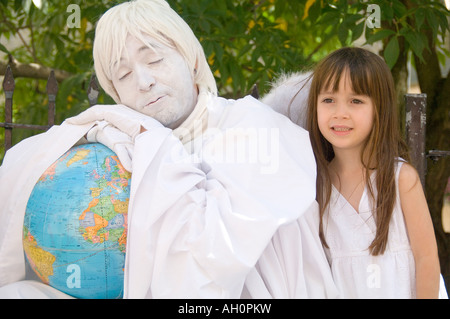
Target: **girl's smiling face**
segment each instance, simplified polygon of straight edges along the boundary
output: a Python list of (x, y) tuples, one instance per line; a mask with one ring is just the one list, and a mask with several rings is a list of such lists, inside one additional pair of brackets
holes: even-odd
[(374, 107), (372, 99), (368, 96), (354, 93), (348, 70), (342, 74), (339, 84), (339, 88), (336, 92), (331, 88), (323, 88), (318, 96), (317, 105), (317, 112), (318, 126), (321, 133), (332, 145), (335, 153), (341, 150), (350, 150), (361, 151), (363, 145), (371, 132), (374, 122)]

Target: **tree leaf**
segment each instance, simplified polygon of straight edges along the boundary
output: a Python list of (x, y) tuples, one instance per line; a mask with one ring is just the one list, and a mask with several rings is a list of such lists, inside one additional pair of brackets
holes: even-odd
[(362, 34), (364, 30), (365, 24), (365, 23), (366, 22), (362, 21), (352, 29), (352, 42), (353, 42), (359, 38)]
[(393, 36), (395, 37), (392, 37), (387, 45), (384, 50), (384, 58), (386, 62), (390, 69), (394, 66), (398, 59), (399, 53), (399, 45), (397, 36)]
[(425, 11), (420, 9), (416, 10), (416, 11), (414, 15), (415, 16), (416, 30), (417, 28), (418, 32), (423, 24), (425, 17)]
[(434, 13), (432, 9), (427, 9), (425, 13), (426, 19), (432, 30), (432, 34), (433, 38), (436, 38), (439, 26), (439, 23), (437, 17)]
[(408, 32), (405, 32), (404, 36), (406, 40), (412, 49), (413, 53), (423, 62), (426, 63), (423, 59), (422, 53), (425, 47), (429, 46), (428, 45), (426, 37), (421, 37), (421, 33), (416, 33), (410, 30), (406, 31)]
[(6, 47), (2, 44), (0, 42), (0, 51), (2, 51), (8, 54), (10, 54), (10, 53)]
[(344, 46), (346, 45), (346, 41), (348, 36), (348, 28), (343, 24), (341, 24), (338, 29), (338, 38), (342, 46)]
[(316, 22), (320, 16), (322, 10), (321, 5), (321, 1), (316, 1), (318, 2), (314, 2), (312, 6), (310, 7), (309, 12), (309, 18), (312, 22)]
[(405, 6), (402, 2), (398, 0), (394, 0), (393, 2), (392, 0), (392, 6), (395, 16), (399, 17), (403, 17), (406, 13), (407, 12), (407, 8)]
[(308, 16), (310, 7), (313, 5), (316, 0), (307, 0), (307, 1), (305, 5), (304, 13), (302, 19), (303, 20), (305, 20)]
[(368, 44), (372, 44), (375, 42), (379, 41), (395, 34), (396, 33), (392, 30), (387, 29), (383, 29), (379, 31), (368, 37), (366, 41)]

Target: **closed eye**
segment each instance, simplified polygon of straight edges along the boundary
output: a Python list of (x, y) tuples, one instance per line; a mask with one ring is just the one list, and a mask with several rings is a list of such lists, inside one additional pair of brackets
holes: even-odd
[(150, 62), (147, 64), (151, 65), (159, 63), (163, 61), (164, 59), (165, 58), (160, 58), (162, 59), (159, 59), (155, 61)]
[(131, 72), (127, 72), (127, 73), (120, 77), (119, 80), (119, 81), (124, 79), (131, 74)]

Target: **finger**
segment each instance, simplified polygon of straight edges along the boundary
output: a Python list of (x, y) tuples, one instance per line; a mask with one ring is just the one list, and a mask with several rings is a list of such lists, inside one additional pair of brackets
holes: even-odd
[(134, 119), (127, 115), (123, 108), (111, 105), (95, 105), (85, 111), (74, 117), (68, 118), (65, 122), (76, 125), (80, 125), (96, 121), (105, 121), (110, 123), (115, 126), (120, 130), (132, 137), (137, 136), (136, 132), (140, 130), (140, 125), (138, 125)]
[(129, 114), (120, 113), (114, 112), (108, 112), (104, 114), (104, 119), (120, 130), (122, 132), (134, 139), (137, 134), (139, 134), (141, 125), (138, 120), (134, 118), (129, 116)]
[(130, 155), (125, 145), (121, 144), (122, 145), (116, 145), (114, 152), (115, 152), (118, 157), (120, 162), (125, 169), (130, 172), (132, 172), (132, 160)]
[(92, 143), (97, 142), (99, 141), (97, 135), (102, 133), (101, 132), (105, 129), (104, 128), (109, 125), (106, 121), (96, 121), (96, 125), (95, 125), (87, 132), (86, 137), (87, 141)]
[(90, 129), (86, 135), (86, 138), (88, 142), (93, 143), (98, 142), (97, 137), (97, 136), (99, 129), (97, 126), (95, 126), (91, 129)]
[(104, 119), (103, 112), (101, 106), (103, 105), (96, 105), (89, 108), (76, 116), (66, 119), (66, 122), (72, 124), (76, 125), (80, 125), (92, 122), (105, 120)]

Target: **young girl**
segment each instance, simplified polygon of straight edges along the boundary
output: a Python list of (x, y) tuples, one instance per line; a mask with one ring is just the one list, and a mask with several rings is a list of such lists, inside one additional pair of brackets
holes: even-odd
[(334, 279), (343, 298), (439, 298), (440, 270), (436, 242), (432, 223), (423, 190), (417, 172), (410, 164), (406, 145), (401, 139), (398, 128), (396, 98), (393, 80), (389, 69), (382, 59), (375, 54), (360, 48), (344, 48), (331, 53), (318, 65), (313, 74), (308, 103), (308, 116), (307, 125), (318, 165), (317, 198), (320, 208), (320, 236), (330, 262)]

